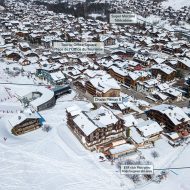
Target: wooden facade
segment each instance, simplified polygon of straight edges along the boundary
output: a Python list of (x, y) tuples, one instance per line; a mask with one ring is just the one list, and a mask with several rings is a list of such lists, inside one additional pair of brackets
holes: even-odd
[(190, 68), (190, 67), (187, 67), (189, 66), (185, 64), (181, 61), (178, 61), (178, 68), (186, 70), (189, 70)]
[(135, 80), (133, 79), (128, 75), (126, 78), (126, 83), (124, 83), (128, 86), (133, 87), (131, 88), (136, 88), (138, 81), (142, 81), (142, 82), (147, 80), (150, 79), (150, 76), (143, 77), (139, 77)]
[(138, 81), (144, 81), (149, 79), (150, 77), (151, 76), (143, 77), (140, 76), (135, 80), (128, 75), (126, 74), (127, 75), (122, 75), (116, 72), (112, 69), (110, 68), (108, 71), (111, 76), (117, 81), (123, 84), (131, 87), (134, 88), (136, 87)]
[(38, 129), (41, 125), (38, 118), (36, 118), (30, 119), (32, 118), (28, 118), (22, 122), (21, 123), (17, 125), (12, 128), (12, 133), (17, 136), (18, 135), (20, 135), (34, 130)]
[(117, 73), (111, 68), (109, 69), (108, 70), (109, 74), (116, 80), (119, 82), (121, 82), (123, 84), (127, 83), (126, 82), (126, 76), (120, 75), (122, 74)]
[(108, 38), (103, 41), (105, 46), (115, 45), (115, 38), (110, 37)]
[(87, 91), (87, 92), (93, 96), (96, 96), (96, 88), (92, 85), (90, 81), (88, 81), (85, 83), (85, 87)]
[(6, 54), (6, 58), (11, 60), (18, 61), (21, 57), (19, 53), (11, 52), (13, 53), (11, 53), (7, 55)]
[(29, 50), (30, 50), (32, 49), (28, 46), (23, 46), (20, 44), (19, 43), (19, 47), (21, 51), (25, 52)]
[(190, 132), (189, 129), (189, 125), (187, 121), (185, 121), (181, 120), (180, 124), (176, 125), (175, 125), (167, 115), (157, 110), (150, 110), (147, 112), (148, 116), (152, 119), (155, 119), (159, 124), (163, 124), (165, 125), (167, 130), (170, 132), (177, 132), (182, 133), (187, 130), (188, 131)]
[(127, 76), (125, 80), (127, 82), (125, 83), (128, 87), (129, 86), (133, 88), (137, 85), (136, 84), (137, 81), (132, 79), (130, 76)]
[[(93, 151), (94, 150), (98, 150), (102, 149), (103, 144), (111, 142), (122, 137), (123, 139), (125, 136), (125, 129), (124, 122), (122, 119), (118, 118), (118, 120), (115, 124), (111, 124), (103, 127), (99, 127), (90, 134), (87, 136), (81, 129), (74, 121), (74, 118), (77, 116), (72, 116), (71, 114), (67, 112), (67, 122), (68, 126), (81, 143), (82, 144), (89, 150)], [(88, 118), (89, 120), (91, 119), (89, 118)]]
[(154, 69), (153, 67), (152, 71), (152, 75), (156, 77), (159, 75), (161, 76), (161, 80), (164, 81), (169, 81), (174, 80), (174, 79), (176, 75), (176, 71), (171, 72), (173, 73), (167, 74), (160, 69)]
[(93, 96), (104, 97), (119, 97), (120, 95), (120, 89), (109, 89), (108, 91), (104, 92), (100, 91), (94, 87), (90, 81), (87, 81), (85, 84), (86, 91)]

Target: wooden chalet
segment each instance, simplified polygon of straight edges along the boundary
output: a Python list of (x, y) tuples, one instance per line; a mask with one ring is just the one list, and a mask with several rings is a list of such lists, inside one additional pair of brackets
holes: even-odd
[(178, 62), (178, 68), (186, 70), (189, 70), (190, 68), (190, 59), (186, 58), (182, 59), (179, 59)]
[(151, 118), (155, 120), (160, 124), (164, 124), (165, 125), (168, 132), (177, 132), (184, 136), (188, 135), (190, 131), (189, 124), (190, 118), (186, 115), (182, 109), (176, 106), (165, 104), (161, 104), (150, 109), (147, 113), (147, 115)]
[(125, 137), (125, 130), (124, 121), (115, 115), (114, 116), (113, 112), (108, 109), (104, 107), (100, 107), (99, 109), (88, 112), (84, 112), (77, 108), (77, 106), (75, 106), (67, 108), (66, 113), (67, 111), (67, 123), (69, 127), (71, 130), (83, 145), (88, 149), (92, 151), (93, 150), (104, 150), (104, 144), (107, 143), (111, 142), (117, 139), (120, 139)]
[(108, 74), (105, 75), (101, 77), (96, 77), (88, 81), (86, 81), (85, 86), (87, 93), (91, 94), (92, 96), (105, 97), (119, 97), (120, 95), (120, 87), (115, 79), (114, 79)]
[(165, 64), (161, 64), (157, 65), (153, 65), (151, 69), (152, 73), (153, 76), (159, 78), (163, 81), (170, 81), (174, 79), (176, 75), (176, 70), (175, 70), (167, 65)]
[(19, 114), (13, 117), (8, 121), (12, 128), (12, 130), (11, 130), (13, 134), (17, 136), (18, 135), (19, 135), (38, 129), (40, 126), (41, 128), (40, 117), (37, 113), (22, 113), (20, 114)]
[(20, 43), (19, 42), (19, 47), (21, 51), (26, 52), (26, 51), (31, 50), (31, 49), (28, 43), (24, 42)]

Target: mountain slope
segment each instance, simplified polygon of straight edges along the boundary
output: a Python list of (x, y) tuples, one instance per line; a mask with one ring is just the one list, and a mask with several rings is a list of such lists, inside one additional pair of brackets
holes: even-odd
[(177, 10), (181, 8), (182, 7), (186, 6), (190, 6), (190, 0), (167, 0), (165, 1), (161, 4), (165, 7), (169, 7), (170, 5), (173, 9)]

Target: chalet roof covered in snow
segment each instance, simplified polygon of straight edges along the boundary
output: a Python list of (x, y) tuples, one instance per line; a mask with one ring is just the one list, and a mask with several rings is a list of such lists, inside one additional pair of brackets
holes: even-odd
[(109, 74), (107, 74), (101, 77), (96, 77), (90, 80), (91, 84), (100, 91), (105, 93), (106, 92), (111, 89), (118, 89), (119, 91), (120, 87), (116, 80), (112, 78)]
[(129, 72), (128, 75), (129, 76), (134, 80), (138, 80), (137, 79), (142, 77), (146, 77), (150, 75), (150, 73), (146, 71), (132, 71), (134, 72)]
[(180, 59), (179, 62), (183, 63), (185, 65), (189, 68), (190, 68), (190, 59), (186, 58), (182, 58), (184, 59)]
[(127, 151), (125, 152), (135, 150), (136, 148), (134, 145), (130, 144), (123, 144), (121, 145), (120, 145), (110, 149), (109, 152), (112, 154), (116, 154), (121, 153)]
[(106, 72), (101, 70), (92, 70), (88, 69), (83, 72), (83, 73), (89, 77), (92, 78), (96, 76), (102, 76), (106, 74)]
[(155, 110), (160, 112), (166, 115), (167, 115), (168, 118), (172, 121), (174, 125), (177, 125), (183, 122), (189, 121), (190, 119), (181, 108), (173, 105), (163, 104), (156, 106), (151, 108), (151, 110)]
[(145, 137), (144, 137), (141, 135), (140, 134), (135, 127), (130, 127), (130, 138), (134, 141), (136, 142), (134, 143), (140, 144), (146, 141), (147, 140), (149, 139)]
[(163, 58), (158, 57), (153, 60), (155, 60), (157, 64), (161, 64), (166, 60)]
[(54, 81), (58, 81), (64, 79), (65, 79), (65, 78), (64, 74), (60, 71), (56, 72), (50, 73), (51, 76)]
[(155, 121), (151, 120), (146, 120), (148, 121), (141, 122), (136, 125), (136, 128), (141, 132), (144, 137), (148, 137), (159, 133), (162, 132), (162, 129), (159, 124)]
[(176, 70), (172, 68), (165, 64), (157, 64), (159, 65), (154, 65), (153, 64), (152, 69), (157, 69), (162, 71), (167, 74), (170, 74), (174, 72)]
[(163, 91), (175, 97), (179, 97), (182, 96), (182, 92), (181, 92), (178, 90), (174, 88), (169, 88)]
[(173, 132), (165, 134), (168, 136), (173, 140), (179, 139), (180, 137), (178, 133), (176, 132)]
[(104, 107), (103, 106), (96, 110), (90, 111), (89, 111), (84, 112), (83, 110), (82, 112), (80, 107), (76, 105), (76, 106), (69, 107), (66, 109), (72, 116), (76, 116), (73, 120), (76, 124), (85, 134), (87, 136), (89, 135), (97, 129), (97, 128), (102, 127), (107, 127), (108, 125), (115, 124), (118, 120), (116, 116), (114, 115), (112, 111)]
[(162, 91), (163, 91), (170, 88), (170, 86), (166, 83), (160, 83), (162, 84), (158, 84), (157, 86), (161, 92)]
[(158, 96), (160, 99), (164, 101), (165, 100), (169, 97), (164, 94), (160, 92), (156, 91), (153, 93), (153, 94)]
[(30, 47), (28, 43), (26, 42), (20, 42), (19, 45), (23, 48), (29, 48)]
[(19, 124), (26, 120), (27, 119), (38, 119), (41, 117), (36, 113), (18, 113), (20, 114), (16, 114), (9, 119), (8, 120), (11, 126), (14, 127)]
[(114, 39), (115, 37), (115, 36), (107, 34), (108, 35), (100, 35), (100, 41), (103, 42), (110, 38)]
[(115, 66), (112, 66), (108, 68), (111, 69), (116, 73), (120, 74), (122, 76), (127, 76), (128, 74), (128, 72), (126, 70), (119, 68)]
[(71, 116), (75, 116), (81, 113), (81, 111), (82, 111), (80, 107), (76, 105), (66, 108), (67, 112), (71, 114)]
[(73, 120), (77, 125), (85, 134), (87, 136), (89, 135), (97, 129), (98, 127), (91, 121), (89, 119), (85, 114), (81, 112), (80, 114), (76, 116)]
[(129, 115), (125, 115), (123, 118), (123, 119), (125, 122), (125, 126), (129, 127), (134, 125), (137, 124), (137, 120), (136, 119), (132, 114), (127, 114)]
[(112, 124), (115, 124), (118, 120), (111, 110), (108, 109), (102, 106), (99, 109), (89, 112), (86, 113), (91, 120), (99, 127), (105, 127)]

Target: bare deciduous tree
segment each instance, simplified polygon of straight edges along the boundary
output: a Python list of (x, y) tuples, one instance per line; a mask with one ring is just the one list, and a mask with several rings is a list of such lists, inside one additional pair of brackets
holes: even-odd
[(135, 183), (139, 183), (141, 180), (140, 179), (140, 175), (134, 174), (130, 175), (125, 175)]
[(151, 154), (154, 159), (159, 157), (159, 156), (158, 152), (154, 151), (152, 151)]

